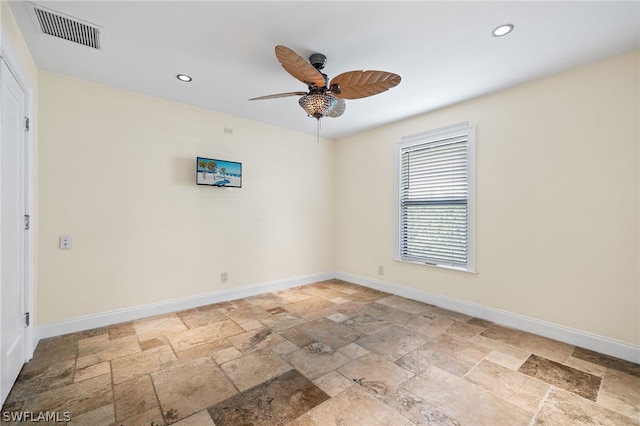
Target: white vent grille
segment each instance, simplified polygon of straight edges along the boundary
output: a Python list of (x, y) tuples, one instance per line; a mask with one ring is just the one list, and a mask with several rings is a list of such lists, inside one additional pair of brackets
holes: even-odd
[(40, 29), (43, 33), (99, 50), (101, 49), (101, 37), (102, 28), (97, 26), (63, 14), (42, 8), (42, 7), (33, 5), (33, 9)]

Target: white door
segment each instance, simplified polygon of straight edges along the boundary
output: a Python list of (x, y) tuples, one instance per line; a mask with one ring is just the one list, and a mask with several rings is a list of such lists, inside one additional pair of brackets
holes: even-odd
[(25, 94), (4, 61), (0, 61), (0, 223), (1, 255), (0, 260), (0, 333), (1, 352), (0, 357), (1, 383), (0, 382), (1, 400), (5, 400), (25, 361), (25, 311), (24, 307), (25, 253), (25, 151)]

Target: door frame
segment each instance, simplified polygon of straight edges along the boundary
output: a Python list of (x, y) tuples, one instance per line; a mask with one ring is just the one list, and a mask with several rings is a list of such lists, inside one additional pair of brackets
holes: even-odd
[(36, 223), (33, 212), (34, 202), (34, 133), (35, 127), (34, 118), (34, 92), (32, 83), (25, 72), (17, 55), (4, 31), (0, 28), (0, 60), (4, 61), (25, 94), (25, 113), (29, 120), (29, 129), (26, 133), (24, 151), (25, 159), (24, 180), (25, 214), (30, 215), (30, 229), (26, 232), (24, 242), (24, 311), (30, 313), (30, 325), (25, 328), (24, 340), (25, 344), (25, 363), (31, 359), (39, 338), (34, 331), (35, 327), (34, 322), (35, 317), (34, 312), (34, 255), (35, 227)]

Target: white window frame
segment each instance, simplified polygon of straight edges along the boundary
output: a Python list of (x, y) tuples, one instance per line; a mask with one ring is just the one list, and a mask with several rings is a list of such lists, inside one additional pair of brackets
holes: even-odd
[[(475, 125), (470, 125), (466, 122), (453, 125), (403, 137), (396, 143), (395, 152), (395, 248), (395, 260), (404, 262), (421, 264), (443, 268), (476, 273), (475, 232), (476, 154), (476, 130)], [(457, 137), (467, 137), (467, 156), (468, 160), (467, 169), (467, 259), (466, 265), (449, 265), (431, 261), (427, 259), (420, 259), (403, 257), (402, 252), (401, 193), (402, 151), (415, 146)]]

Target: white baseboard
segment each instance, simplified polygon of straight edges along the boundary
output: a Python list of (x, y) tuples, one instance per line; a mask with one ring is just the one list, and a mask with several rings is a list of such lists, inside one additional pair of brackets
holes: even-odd
[(235, 289), (224, 290), (151, 304), (139, 306), (48, 324), (41, 325), (36, 332), (34, 348), (41, 339), (48, 338), (110, 325), (157, 315), (195, 308), (200, 306), (244, 298), (335, 278), (335, 272), (321, 273), (276, 280)]
[(433, 305), (468, 315), (598, 352), (640, 364), (640, 347), (600, 336), (484, 306), (400, 285), (342, 272), (326, 272), (266, 282), (237, 289), (225, 290), (152, 304), (140, 306), (43, 325), (36, 329), (34, 335), (34, 348), (41, 339), (82, 331), (161, 314), (169, 313), (215, 303), (243, 298), (336, 278), (349, 282)]
[(336, 272), (336, 278), (349, 282), (436, 306), (486, 320), (512, 328), (528, 332), (619, 358), (636, 363), (640, 363), (640, 347), (600, 336), (535, 319), (464, 301), (416, 289), (382, 281), (346, 273)]

